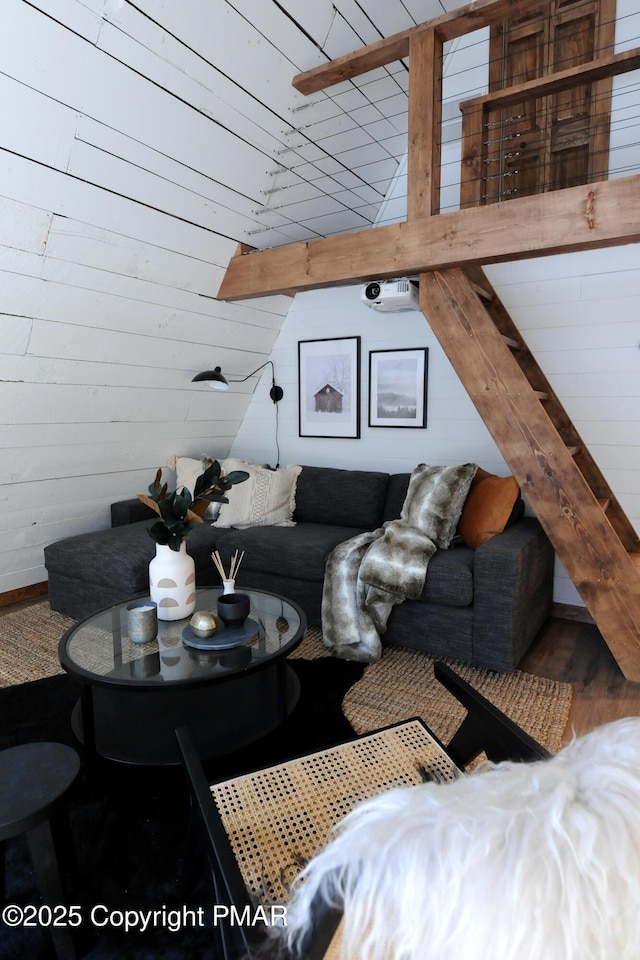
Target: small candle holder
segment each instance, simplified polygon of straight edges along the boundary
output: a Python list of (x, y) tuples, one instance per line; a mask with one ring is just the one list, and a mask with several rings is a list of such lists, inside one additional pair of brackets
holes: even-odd
[(219, 617), (227, 627), (237, 627), (243, 625), (250, 613), (250, 599), (247, 594), (239, 593), (224, 593), (217, 599), (217, 611)]
[(150, 599), (146, 600), (135, 601), (127, 605), (127, 632), (130, 640), (134, 643), (143, 644), (155, 639), (157, 635), (157, 604)]

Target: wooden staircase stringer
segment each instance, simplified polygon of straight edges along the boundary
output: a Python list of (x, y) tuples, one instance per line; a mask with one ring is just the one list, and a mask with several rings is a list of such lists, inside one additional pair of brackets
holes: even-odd
[(608, 519), (628, 551), (640, 551), (640, 538), (576, 428), (514, 322), (481, 267), (470, 266), (464, 268), (464, 272), (481, 298), (485, 295), (491, 298), (483, 304), (499, 332), (519, 345), (512, 355), (531, 386), (542, 394), (544, 409), (568, 448), (575, 448), (574, 459), (597, 499), (606, 507), (605, 511)]
[[(558, 401), (554, 410), (553, 390), (540, 390), (541, 383), (527, 379), (540, 371), (532, 357), (523, 370), (499, 327), (509, 327), (509, 339), (523, 341), (510, 318), (507, 325), (503, 306), (490, 308), (481, 301), (478, 288), (486, 289), (486, 280), (459, 267), (420, 274), (420, 305), (425, 316), (504, 457), (625, 676), (630, 680), (640, 681), (640, 568), (637, 554), (630, 552), (603, 509), (606, 483), (597, 470), (595, 491), (578, 463), (581, 455), (589, 471), (592, 460), (581, 441), (575, 457), (570, 441), (579, 436)], [(550, 400), (558, 424), (545, 412)], [(626, 524), (616, 521), (626, 537)], [(522, 350), (531, 356), (523, 343)]]

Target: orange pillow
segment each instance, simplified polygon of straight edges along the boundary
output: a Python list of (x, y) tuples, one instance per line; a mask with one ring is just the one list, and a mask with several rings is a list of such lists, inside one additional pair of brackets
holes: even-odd
[(493, 475), (478, 467), (471, 485), (458, 525), (457, 531), (466, 545), (475, 549), (497, 534), (503, 532), (519, 495), (519, 485), (513, 476), (501, 477)]

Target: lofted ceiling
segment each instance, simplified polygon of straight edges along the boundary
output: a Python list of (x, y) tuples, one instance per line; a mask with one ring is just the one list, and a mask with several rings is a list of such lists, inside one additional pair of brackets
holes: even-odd
[(99, 45), (126, 56), (133, 43), (144, 56), (143, 72), (212, 124), (211, 139), (216, 146), (197, 173), (207, 178), (206, 196), (211, 208), (210, 226), (221, 236), (262, 249), (366, 228), (379, 217), (381, 204), (406, 153), (408, 68), (401, 61), (305, 98), (290, 85), (294, 75), (456, 8), (456, 0), (222, 0), (107, 0)]

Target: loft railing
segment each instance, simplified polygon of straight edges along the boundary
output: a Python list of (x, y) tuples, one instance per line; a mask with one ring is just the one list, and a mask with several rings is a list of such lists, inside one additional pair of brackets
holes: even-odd
[[(610, 95), (605, 83), (615, 77), (640, 68), (640, 49), (610, 56), (557, 73), (462, 102), (462, 161), (460, 195), (461, 209), (496, 202), (515, 196), (524, 196), (609, 178), (609, 109), (595, 110), (564, 124), (559, 120), (555, 127), (556, 139), (536, 140), (535, 118), (543, 101), (591, 84), (595, 85), (592, 100), (595, 105), (606, 103)], [(566, 148), (574, 153), (574, 161), (564, 168), (559, 158)]]
[[(606, 56), (517, 85), (465, 101), (460, 106), (463, 118), (460, 177), (452, 177), (459, 194), (459, 206), (464, 208), (598, 180), (606, 180), (609, 174), (609, 122), (608, 103), (612, 78), (640, 68), (640, 48), (610, 56), (611, 46), (604, 44)], [(453, 199), (449, 171), (445, 203), (442, 198), (443, 162), (443, 71), (445, 45), (516, 15), (521, 18), (539, 13), (541, 0), (477, 0), (467, 6), (295, 77), (292, 84), (306, 95), (401, 59), (409, 61), (407, 192), (407, 221), (456, 209), (458, 196)], [(522, 112), (529, 112), (543, 101), (589, 84), (595, 85), (593, 101), (602, 105), (575, 123), (558, 123), (553, 132), (554, 141), (539, 142), (537, 158), (529, 143), (526, 158), (517, 141), (522, 141)], [(576, 148), (567, 172), (565, 150), (568, 144)], [(521, 108), (515, 115), (509, 111), (514, 104)], [(612, 40), (613, 23), (605, 25)], [(445, 144), (447, 156), (451, 155), (451, 144)], [(531, 129), (526, 130), (531, 142)]]
[[(570, 178), (555, 178), (567, 188), (549, 196), (547, 177), (518, 185), (518, 193), (508, 193), (510, 182), (523, 165), (509, 167), (508, 149), (490, 155), (487, 131), (495, 130), (499, 140), (520, 132), (511, 120), (522, 112), (511, 105), (532, 104), (584, 84), (613, 84), (623, 74), (640, 68), (640, 47), (613, 56), (611, 40), (600, 46), (598, 59), (472, 99), (468, 93), (450, 97), (444, 51), (450, 56), (452, 41), (473, 45), (471, 34), (517, 16), (521, 19), (541, 8), (540, 0), (475, 0), (466, 7), (370, 45), (293, 78), (292, 85), (306, 96), (400, 60), (408, 64), (408, 111), (406, 220), (379, 221), (374, 229), (314, 239), (256, 252), (241, 244), (229, 263), (217, 296), (221, 300), (234, 300), (412, 274), (466, 264), (484, 264), (640, 241), (640, 150), (632, 127), (637, 126), (638, 84), (628, 76), (623, 96), (614, 92), (625, 104), (619, 115), (629, 118), (625, 129), (617, 155), (625, 162), (610, 163), (614, 131), (606, 109), (599, 113), (595, 148), (579, 186)], [(462, 137), (451, 143), (452, 117), (462, 99)], [(575, 131), (563, 127), (559, 134), (576, 139)], [(495, 201), (517, 197), (504, 205)]]

